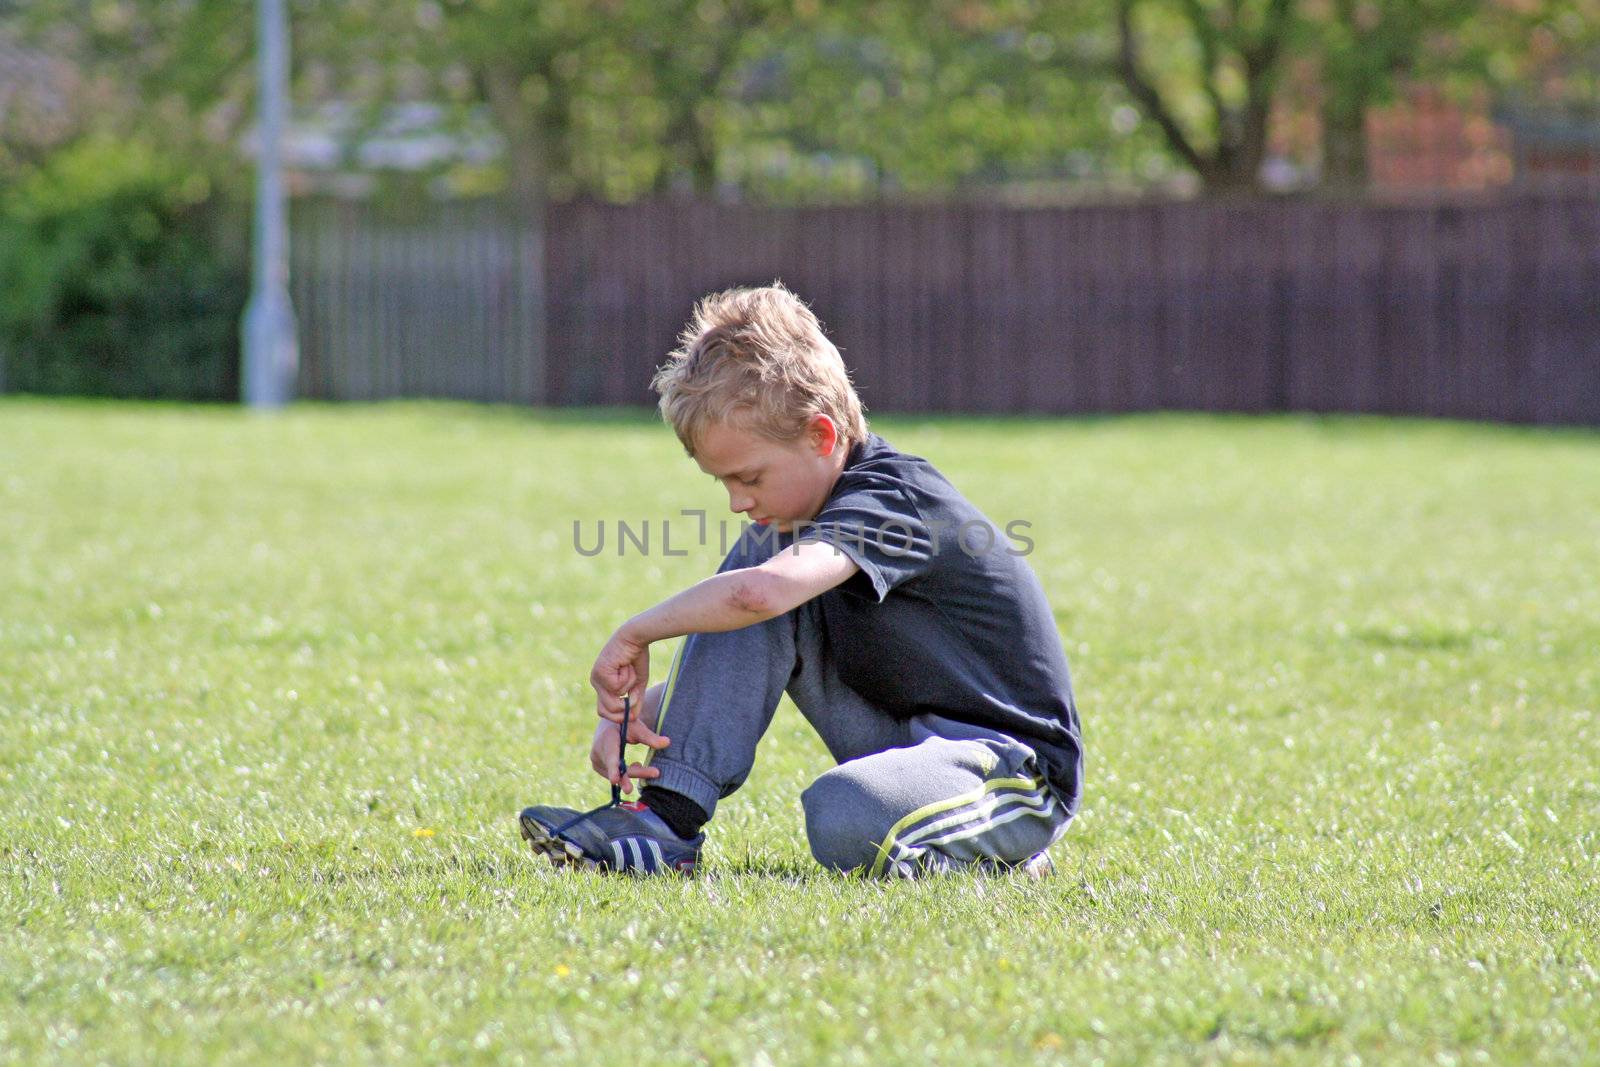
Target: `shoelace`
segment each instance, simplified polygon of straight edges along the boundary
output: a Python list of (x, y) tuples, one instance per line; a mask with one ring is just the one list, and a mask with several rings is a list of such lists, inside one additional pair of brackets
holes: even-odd
[[(552, 831), (552, 835), (564, 839), (565, 831), (582, 821), (619, 805), (622, 801), (622, 790), (619, 782), (611, 786), (612, 798), (608, 803), (577, 815)], [(630, 698), (626, 693), (623, 698), (623, 716), (620, 724), (619, 747), (619, 777), (625, 779), (627, 775), (626, 747), (631, 705)]]

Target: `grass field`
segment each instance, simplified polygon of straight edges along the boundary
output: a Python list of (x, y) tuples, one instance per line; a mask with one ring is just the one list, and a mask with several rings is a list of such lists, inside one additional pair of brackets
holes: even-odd
[(538, 414), (437, 405), (298, 409), (271, 419), (220, 409), (11, 400), (0, 403), (0, 1061), (9, 1063), (600, 1062), (818, 1063), (1600, 1061), (1600, 435), (1392, 421), (1154, 417), (1081, 421), (882, 419), (875, 426), (901, 448), (927, 455), (997, 520), (1027, 519), (1079, 689), (1088, 753), (1086, 802), (1046, 884), (964, 877), (882, 885), (822, 874), (806, 852), (797, 794), (828, 760), (792, 706), (782, 709), (749, 785), (720, 811), (700, 878), (646, 883), (551, 873), (523, 851), (513, 814), (528, 802), (598, 803), (606, 787), (584, 767), (593, 714), (586, 669), (616, 622), (714, 568), (719, 554), (672, 530), (687, 557), (578, 554), (572, 522), (659, 519), (726, 500), (645, 414)]

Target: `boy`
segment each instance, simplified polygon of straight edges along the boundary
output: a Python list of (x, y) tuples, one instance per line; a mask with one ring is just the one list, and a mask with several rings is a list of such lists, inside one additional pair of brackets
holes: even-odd
[[(778, 285), (722, 292), (701, 301), (678, 349), (654, 377), (663, 414), (698, 467), (725, 485), (732, 511), (751, 520), (716, 574), (623, 623), (601, 650), (591, 673), (600, 718), (591, 752), (593, 769), (628, 793), (638, 779), (641, 799), (585, 816), (566, 808), (530, 807), (521, 814), (522, 831), (535, 850), (557, 863), (639, 873), (694, 869), (715, 806), (744, 782), (781, 695), (788, 693), (838, 761), (801, 794), (811, 852), (825, 868), (903, 877), (970, 866), (1049, 874), (1047, 847), (1065, 831), (1080, 800), (1082, 755), (1068, 667), (1049, 605), (1033, 570), (993, 525), (924, 459), (901, 453), (870, 430), (841, 358), (806, 305)], [(665, 680), (647, 689), (651, 644), (685, 635)], [(618, 769), (624, 696), (629, 700), (628, 740), (652, 749), (647, 761)]]

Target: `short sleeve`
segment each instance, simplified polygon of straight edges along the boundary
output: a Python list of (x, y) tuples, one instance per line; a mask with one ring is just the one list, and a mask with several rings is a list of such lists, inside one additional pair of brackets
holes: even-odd
[(881, 602), (892, 589), (926, 572), (932, 560), (933, 548), (929, 528), (901, 486), (876, 478), (853, 479), (847, 474), (820, 513), (797, 531), (797, 542), (819, 542), (828, 544), (854, 561), (862, 573), (841, 586), (841, 590)]

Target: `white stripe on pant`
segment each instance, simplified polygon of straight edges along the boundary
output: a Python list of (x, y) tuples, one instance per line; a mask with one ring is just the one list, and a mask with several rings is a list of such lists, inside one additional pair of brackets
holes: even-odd
[(949, 846), (991, 832), (1020, 818), (1039, 818), (1047, 829), (1057, 814), (1057, 801), (1044, 785), (1040, 785), (1037, 792), (995, 792), (953, 814), (924, 825), (909, 833), (895, 837), (887, 843), (888, 858), (895, 867), (909, 863), (915, 865), (920, 860), (940, 869), (945, 866), (932, 856), (945, 856)]

